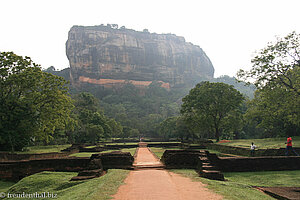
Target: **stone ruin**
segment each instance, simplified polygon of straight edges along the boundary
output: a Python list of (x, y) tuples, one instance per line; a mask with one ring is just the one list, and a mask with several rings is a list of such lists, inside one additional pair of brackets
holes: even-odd
[(80, 180), (84, 179), (97, 177), (103, 175), (106, 170), (114, 168), (125, 169), (132, 169), (133, 160), (134, 160), (130, 153), (117, 151), (119, 152), (104, 153), (98, 154), (94, 154), (89, 158), (72, 157), (54, 158), (45, 158), (30, 160), (8, 160), (0, 162), (0, 178), (8, 180), (19, 180), (27, 176), (43, 171), (50, 171), (73, 172), (79, 172), (78, 177), (71, 180)]

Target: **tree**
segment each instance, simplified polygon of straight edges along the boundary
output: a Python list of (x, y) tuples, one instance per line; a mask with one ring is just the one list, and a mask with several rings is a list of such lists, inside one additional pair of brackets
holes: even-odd
[(252, 78), (255, 84), (258, 88), (255, 98), (251, 103), (250, 111), (247, 111), (246, 116), (257, 119), (257, 127), (265, 130), (264, 136), (268, 137), (281, 136), (292, 134), (294, 135), (300, 128), (300, 79), (300, 35), (293, 32), (282, 38), (278, 38), (276, 43), (269, 43), (267, 47), (261, 50), (251, 61), (253, 65), (250, 71), (246, 71), (240, 70), (238, 74), (239, 78), (246, 80)]
[(300, 35), (293, 32), (282, 38), (278, 38), (275, 44), (271, 43), (265, 48), (260, 51), (256, 57), (251, 61), (253, 65), (250, 71), (239, 70), (238, 77), (247, 81), (250, 78), (255, 79), (254, 84), (260, 89), (266, 87), (270, 87), (279, 86), (285, 88), (299, 96), (300, 96)]
[(274, 137), (279, 136), (283, 137), (289, 135), (297, 135), (300, 129), (300, 109), (299, 107), (300, 103), (300, 99), (294, 92), (290, 92), (285, 89), (279, 87), (273, 88), (266, 87), (257, 91), (254, 100), (250, 101), (250, 105), (245, 115), (245, 116), (249, 121), (253, 121), (257, 124), (257, 128), (260, 128), (264, 130), (263, 137)]
[(42, 71), (40, 67), (36, 64), (28, 57), (19, 56), (11, 52), (1, 52), (0, 57), (0, 141), (2, 149), (20, 150), (34, 140), (41, 140), (47, 143), (51, 140), (53, 132), (58, 129), (63, 130), (71, 119), (69, 115), (73, 107), (72, 101), (68, 94), (68, 89), (66, 86), (66, 81), (62, 78)]
[(75, 142), (83, 143), (86, 142), (96, 143), (98, 141), (103, 138), (107, 138), (113, 136), (113, 132), (116, 131), (115, 135), (116, 134), (122, 134), (122, 126), (118, 123), (113, 120), (106, 117), (100, 109), (99, 104), (99, 100), (91, 94), (86, 92), (82, 92), (74, 97), (75, 101), (75, 106), (74, 113), (78, 119), (78, 126), (77, 128), (70, 137), (74, 138)]
[(228, 120), (230, 115), (235, 115), (239, 112), (239, 108), (244, 99), (241, 93), (234, 89), (233, 86), (222, 83), (211, 83), (206, 81), (198, 84), (194, 88), (190, 90), (189, 94), (183, 98), (183, 104), (181, 110), (183, 116), (188, 116), (188, 119), (197, 119), (198, 124), (194, 124), (201, 130), (213, 131), (216, 139), (218, 142), (222, 132), (222, 131), (226, 126), (226, 120)]

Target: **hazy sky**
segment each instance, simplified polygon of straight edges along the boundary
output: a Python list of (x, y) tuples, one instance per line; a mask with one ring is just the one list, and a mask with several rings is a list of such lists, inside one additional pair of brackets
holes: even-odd
[(19, 55), (30, 56), (34, 62), (41, 64), (43, 68), (53, 66), (58, 69), (69, 67), (69, 63), (65, 51), (65, 43), (67, 39), (69, 29), (74, 25), (85, 25), (116, 24), (140, 31), (146, 28), (151, 32), (162, 33), (171, 33), (185, 37), (186, 41), (200, 46), (206, 53), (211, 60), (215, 68), (215, 77), (222, 75), (234, 76), (240, 68), (249, 69), (251, 58), (255, 52), (265, 47), (268, 42), (275, 40), (276, 36), (284, 36), (293, 31), (300, 33), (300, 0), (294, 0), (176, 0), (86, 0), (0, 0), (0, 51), (13, 51)]

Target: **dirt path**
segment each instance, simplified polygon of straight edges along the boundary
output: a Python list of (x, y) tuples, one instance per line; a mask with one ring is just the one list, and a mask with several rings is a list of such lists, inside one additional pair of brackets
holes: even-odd
[[(125, 184), (120, 187), (116, 195), (112, 196), (116, 200), (202, 200), (215, 200), (222, 199), (221, 196), (213, 193), (203, 186), (205, 185), (200, 182), (192, 182), (189, 178), (183, 177), (177, 174), (170, 172), (166, 170), (152, 169), (146, 169), (142, 170), (137, 170), (131, 171), (125, 181)], [(139, 148), (139, 149), (135, 163), (137, 165), (162, 165), (151, 153), (147, 148)]]

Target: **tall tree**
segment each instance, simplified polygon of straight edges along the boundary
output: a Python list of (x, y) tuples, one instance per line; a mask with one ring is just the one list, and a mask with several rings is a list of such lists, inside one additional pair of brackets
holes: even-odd
[(294, 31), (283, 38), (278, 38), (276, 43), (269, 43), (267, 47), (261, 50), (251, 61), (253, 65), (250, 71), (239, 70), (238, 77), (245, 80), (253, 79), (255, 80), (255, 84), (259, 89), (267, 87), (283, 87), (299, 96), (300, 96), (300, 34), (296, 34)]
[(68, 89), (66, 86), (66, 81), (62, 78), (42, 71), (40, 67), (36, 64), (28, 57), (23, 58), (11, 52), (1, 52), (0, 55), (0, 143), (2, 148), (7, 150), (10, 146), (11, 151), (19, 150), (28, 145), (30, 141), (39, 139), (48, 142), (56, 129), (64, 129), (70, 119), (69, 115), (73, 107), (72, 101), (68, 94)]
[(84, 92), (74, 96), (75, 102), (75, 108), (74, 110), (75, 114), (78, 118), (78, 126), (76, 130), (68, 137), (71, 137), (73, 141), (82, 143), (83, 142), (87, 142), (96, 143), (101, 139), (110, 137), (115, 135), (113, 134), (122, 134), (122, 130), (123, 130), (122, 126), (113, 119), (107, 118), (100, 109), (99, 104), (99, 100), (89, 93)]
[[(194, 116), (198, 123), (199, 124), (195, 126), (200, 126), (200, 129), (209, 131), (213, 129), (216, 140), (219, 141), (223, 129), (228, 128), (226, 120), (232, 119), (229, 115), (235, 115), (239, 112), (239, 108), (244, 99), (241, 93), (234, 89), (233, 86), (222, 83), (212, 83), (205, 81), (207, 82), (202, 82), (196, 85), (195, 88), (191, 89), (188, 95), (183, 98), (183, 104), (181, 109), (181, 113), (185, 116), (187, 115)], [(190, 119), (194, 119), (191, 116)]]
[(258, 52), (258, 54), (251, 61), (253, 65), (250, 71), (246, 71), (240, 70), (238, 74), (239, 78), (246, 80), (252, 79), (258, 88), (255, 99), (251, 103), (251, 107), (245, 116), (256, 117), (258, 126), (265, 130), (265, 136), (282, 136), (296, 133), (300, 128), (300, 65), (300, 35), (293, 32), (282, 38), (278, 38), (276, 43), (269, 43), (267, 47)]

